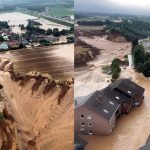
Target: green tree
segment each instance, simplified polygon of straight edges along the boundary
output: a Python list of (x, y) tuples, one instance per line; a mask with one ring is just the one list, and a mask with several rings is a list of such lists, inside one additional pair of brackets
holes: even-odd
[(52, 29), (48, 29), (46, 32), (46, 35), (51, 35), (53, 33)]
[(54, 28), (53, 31), (53, 35), (58, 37), (59, 35), (60, 37), (60, 32), (59, 32), (58, 28)]
[(68, 31), (64, 29), (61, 31), (61, 35), (67, 35), (68, 33)]
[(146, 57), (145, 52), (145, 50), (143, 46), (142, 45), (139, 45), (135, 46), (133, 53), (134, 63), (136, 69), (140, 64), (144, 64), (145, 60), (145, 55)]
[(119, 73), (117, 68), (116, 67), (113, 71), (112, 76), (113, 81), (114, 80), (118, 79), (120, 74)]
[(3, 121), (5, 119), (3, 113), (0, 112), (0, 121)]
[(22, 25), (24, 24), (20, 25), (21, 30), (25, 30), (26, 29), (24, 25)]
[(134, 48), (139, 44), (138, 39), (134, 39), (132, 42), (132, 53), (133, 55)]
[(1, 35), (0, 38), (0, 42), (4, 42), (5, 40)]

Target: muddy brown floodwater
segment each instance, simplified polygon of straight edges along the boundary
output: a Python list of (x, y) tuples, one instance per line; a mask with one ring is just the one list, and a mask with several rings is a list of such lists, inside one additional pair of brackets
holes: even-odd
[(115, 128), (110, 136), (83, 136), (83, 138), (87, 140), (88, 144), (86, 148), (86, 150), (96, 150), (138, 150), (139, 148), (140, 147), (144, 145), (147, 139), (150, 134), (150, 80), (137, 73), (136, 73), (131, 69), (127, 69), (126, 71), (122, 73), (122, 77), (132, 76), (133, 80), (146, 89), (145, 94), (145, 98), (143, 103), (140, 107), (136, 108), (135, 108), (126, 116), (122, 116), (118, 121)]
[(55, 79), (65, 79), (72, 78), (73, 76), (74, 62), (73, 64), (74, 56), (74, 45), (72, 44), (67, 44), (65, 45), (59, 45), (46, 47), (42, 47), (31, 49), (27, 49), (10, 51), (5, 53), (0, 53), (0, 58), (6, 58), (11, 60), (9, 61), (14, 61), (15, 63), (15, 71), (23, 73), (27, 73), (33, 71), (49, 74)]
[[(135, 72), (134, 70), (129, 67), (125, 69), (122, 68), (120, 78), (127, 78), (131, 77), (133, 81), (145, 88), (145, 96), (143, 104), (139, 107), (134, 108), (127, 116), (121, 116), (117, 122), (116, 126), (113, 131), (111, 135), (107, 136), (82, 136), (88, 143), (85, 150), (139, 150), (140, 147), (144, 145), (147, 139), (150, 134), (150, 80), (144, 77), (140, 74)], [(95, 90), (99, 90), (105, 87), (110, 84), (111, 76), (107, 75), (102, 72), (102, 67), (111, 63), (112, 59), (116, 57), (123, 58), (127, 54), (131, 53), (131, 43), (117, 43), (108, 41), (104, 38), (94, 37), (92, 40), (86, 37), (81, 37), (81, 39), (91, 45), (104, 50), (102, 50), (100, 55), (95, 60), (88, 63), (94, 67), (83, 68), (80, 70), (78, 69), (75, 73), (75, 95), (76, 97), (80, 96), (84, 96)]]

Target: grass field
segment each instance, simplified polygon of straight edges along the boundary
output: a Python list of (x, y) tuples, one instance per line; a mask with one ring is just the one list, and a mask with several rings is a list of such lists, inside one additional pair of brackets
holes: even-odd
[(69, 16), (74, 15), (74, 11), (73, 8), (70, 7), (70, 8), (63, 6), (57, 6), (57, 5), (53, 7), (48, 7), (50, 8), (49, 13), (50, 15), (59, 16)]

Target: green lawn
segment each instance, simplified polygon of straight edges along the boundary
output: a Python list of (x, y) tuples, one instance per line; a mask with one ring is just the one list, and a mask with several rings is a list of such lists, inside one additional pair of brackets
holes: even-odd
[(67, 16), (74, 15), (74, 11), (73, 8), (70, 7), (70, 8), (63, 6), (55, 6), (53, 7), (49, 7), (50, 9), (49, 13), (50, 15), (59, 16)]

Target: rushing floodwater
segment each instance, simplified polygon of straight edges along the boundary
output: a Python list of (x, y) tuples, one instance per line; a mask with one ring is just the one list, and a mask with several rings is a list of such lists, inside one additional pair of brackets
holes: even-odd
[(65, 45), (59, 45), (41, 48), (29, 49), (20, 50), (10, 51), (2, 54), (1, 52), (0, 56), (1, 58), (5, 58), (10, 59), (10, 60), (15, 62), (15, 69), (17, 72), (26, 73), (30, 72), (31, 71), (37, 71), (43, 73), (49, 73), (53, 78), (58, 79), (63, 79), (72, 78), (73, 76), (73, 72), (74, 66), (73, 61), (74, 63), (74, 44), (69, 44)]
[(35, 20), (39, 22), (43, 25), (39, 28), (42, 28), (46, 30), (49, 28), (54, 29), (54, 28), (58, 28), (60, 30), (65, 29), (69, 28), (68, 27), (55, 23), (54, 23), (42, 18), (38, 18), (33, 16), (18, 12), (15, 12), (11, 13), (4, 13), (0, 14), (0, 21), (8, 21), (8, 24), (11, 25), (15, 25), (15, 27), (13, 27), (13, 32), (18, 33), (16, 32), (21, 32), (19, 27), (17, 26), (20, 24), (24, 24), (24, 26), (27, 26), (28, 22), (27, 20), (30, 19), (37, 19)]

